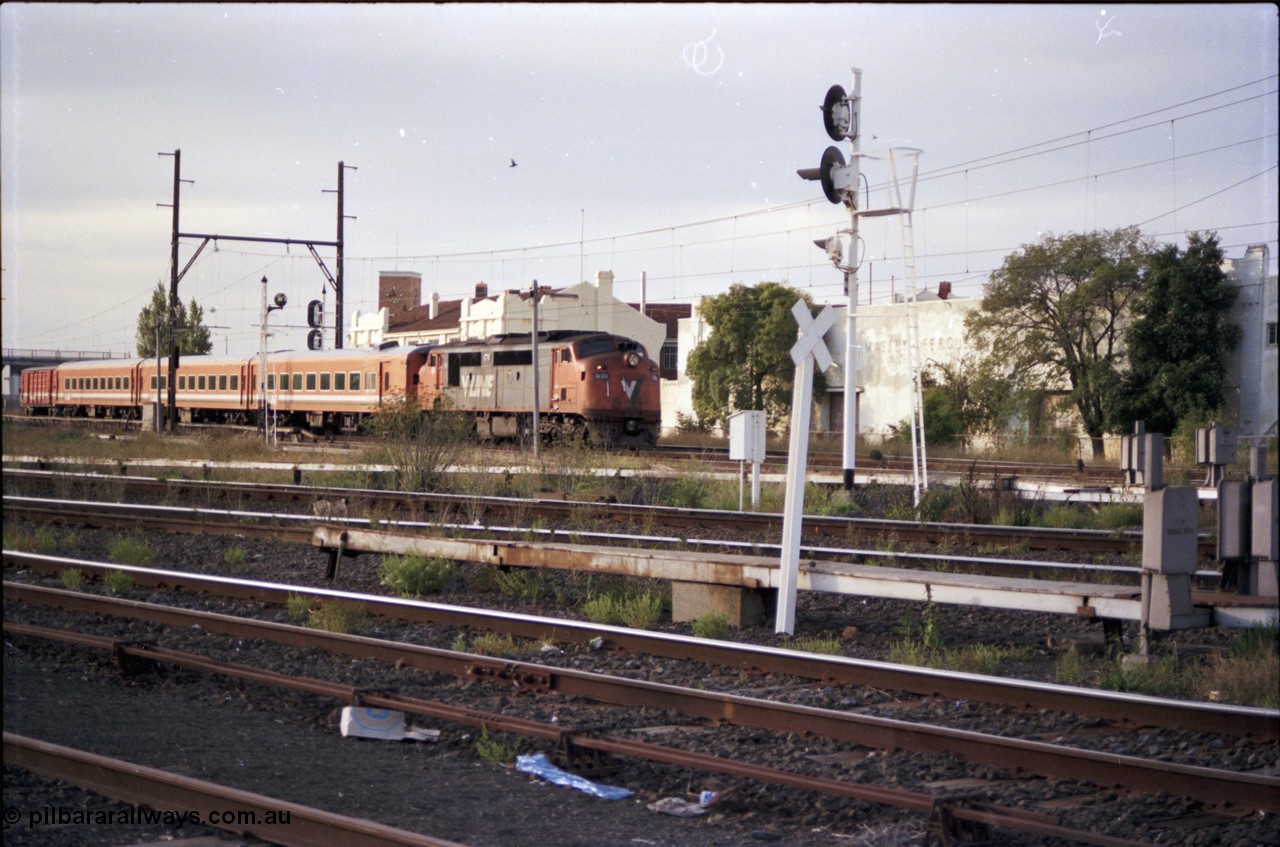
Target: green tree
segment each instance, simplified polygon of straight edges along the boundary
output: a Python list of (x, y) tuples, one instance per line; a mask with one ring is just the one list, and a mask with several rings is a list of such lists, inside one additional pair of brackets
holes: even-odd
[[(730, 415), (739, 410), (765, 410), (770, 427), (785, 421), (790, 411), (795, 367), (789, 353), (797, 338), (797, 325), (791, 310), (798, 299), (803, 299), (813, 309), (808, 297), (782, 283), (764, 282), (750, 288), (738, 282), (723, 294), (705, 299), (699, 311), (711, 329), (711, 335), (690, 353), (686, 370), (693, 382), (692, 400), (699, 422), (707, 426), (726, 425)], [(819, 372), (815, 378), (815, 396), (826, 390), (825, 378)]]
[(1065, 402), (1077, 411), (1081, 427), (1092, 440), (1094, 455), (1101, 455), (1108, 394), (1119, 387), (1123, 320), (1141, 290), (1144, 261), (1151, 248), (1144, 242), (1137, 227), (1083, 234), (1051, 235), (1008, 256), (989, 281), (980, 308), (965, 319), (969, 341), (1021, 390), (1062, 385), (1070, 390)]
[[(166, 317), (169, 311), (167, 290), (163, 283), (158, 283), (150, 302), (142, 308), (138, 318), (136, 334), (136, 352), (139, 357), (150, 358), (156, 355), (157, 324), (160, 329), (160, 346), (162, 355), (169, 353), (170, 344)], [(208, 328), (203, 326), (204, 309), (192, 298), (188, 307), (178, 302), (175, 325), (184, 329), (177, 334), (180, 354), (186, 355), (191, 354), (200, 355), (209, 353), (212, 348), (212, 339)]]
[(1223, 256), (1216, 233), (1190, 233), (1185, 253), (1175, 245), (1166, 245), (1148, 256), (1143, 294), (1134, 302), (1133, 319), (1124, 334), (1129, 368), (1119, 379), (1119, 390), (1111, 395), (1107, 410), (1109, 430), (1130, 431), (1135, 420), (1145, 420), (1148, 430), (1172, 435), (1184, 419), (1206, 420), (1223, 406), (1225, 377), (1224, 356), (1239, 342), (1240, 328), (1230, 322), (1229, 312), (1237, 294), (1221, 268)]

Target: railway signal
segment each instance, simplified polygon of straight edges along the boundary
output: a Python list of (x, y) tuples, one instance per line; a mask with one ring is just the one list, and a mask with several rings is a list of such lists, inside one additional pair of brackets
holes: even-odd
[(825, 196), (832, 204), (843, 203), (850, 212), (850, 227), (830, 239), (814, 242), (825, 250), (835, 266), (844, 273), (847, 299), (846, 348), (844, 357), (843, 448), (843, 480), (846, 491), (853, 488), (856, 463), (857, 414), (856, 335), (858, 216), (857, 191), (860, 177), (861, 70), (852, 69), (852, 90), (848, 92), (840, 85), (833, 85), (828, 89), (821, 107), (824, 129), (832, 141), (849, 141), (851, 154), (847, 161), (838, 147), (830, 146), (824, 150), (817, 168), (798, 169), (797, 173), (802, 179), (820, 181)]

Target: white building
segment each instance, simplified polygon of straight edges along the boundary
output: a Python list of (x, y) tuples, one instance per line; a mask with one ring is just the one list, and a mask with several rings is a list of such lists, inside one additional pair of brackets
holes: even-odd
[[(382, 271), (379, 278), (379, 310), (372, 313), (353, 312), (347, 338), (350, 347), (373, 347), (393, 341), (405, 346), (484, 338), (500, 334), (531, 332), (533, 316), (531, 293), (527, 290), (508, 290), (491, 294), (486, 283), (477, 283), (473, 297), (443, 302), (434, 292), (426, 303), (421, 302), (421, 274), (407, 271)], [(538, 310), (539, 330), (573, 329), (614, 333), (642, 343), (651, 357), (658, 361), (667, 333), (665, 325), (613, 296), (613, 272), (597, 272), (594, 282), (584, 282), (563, 288), (543, 288)]]
[[(1266, 276), (1270, 256), (1266, 245), (1253, 245), (1242, 259), (1225, 259), (1223, 269), (1239, 291), (1230, 319), (1243, 330), (1241, 342), (1227, 359), (1226, 421), (1236, 427), (1240, 436), (1250, 438), (1277, 434), (1277, 387), (1280, 380), (1277, 369), (1277, 276)], [(911, 417), (913, 384), (908, 352), (909, 305), (904, 302), (858, 306), (856, 327), (857, 341), (858, 431), (861, 436), (881, 437), (890, 434), (890, 428)], [(980, 299), (951, 297), (946, 282), (936, 291), (919, 291), (917, 303), (921, 365), (927, 369), (931, 364), (958, 361), (971, 351), (965, 339), (964, 316), (980, 307)], [(679, 321), (679, 380), (663, 387), (663, 431), (674, 431), (681, 416), (693, 419), (692, 384), (685, 375), (688, 355), (711, 331), (698, 312), (699, 302), (695, 301), (692, 317)], [(836, 323), (824, 338), (836, 362), (826, 373), (828, 396), (815, 399), (814, 430), (843, 432), (844, 354), (846, 339), (846, 305), (835, 305)], [(1069, 413), (1056, 421), (1058, 426), (1069, 426), (1075, 415)]]

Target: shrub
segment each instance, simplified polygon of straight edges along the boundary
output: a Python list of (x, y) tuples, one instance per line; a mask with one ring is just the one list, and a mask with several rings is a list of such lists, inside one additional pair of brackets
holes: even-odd
[(456, 573), (457, 565), (449, 560), (411, 552), (403, 556), (385, 556), (379, 570), (380, 582), (402, 597), (414, 598), (429, 594), (439, 594)]

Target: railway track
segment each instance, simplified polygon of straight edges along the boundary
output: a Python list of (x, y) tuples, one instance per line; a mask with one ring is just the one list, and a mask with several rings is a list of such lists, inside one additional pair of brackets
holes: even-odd
[[(736, 531), (757, 539), (780, 539), (782, 518), (779, 514), (565, 501), (423, 493), (388, 492), (383, 490), (169, 480), (129, 476), (117, 477), (5, 469), (5, 479), (23, 490), (50, 493), (79, 489), (108, 488), (120, 496), (154, 498), (164, 502), (250, 502), (273, 503), (314, 512), (320, 500), (329, 511), (382, 520), (458, 522), (498, 525), (564, 524), (585, 527), (613, 524), (637, 527), (661, 527), (670, 532)], [(813, 543), (821, 539), (878, 544), (989, 548), (1011, 547), (1027, 551), (1129, 556), (1141, 550), (1141, 532), (1136, 532), (920, 522), (897, 520), (806, 515), (803, 526), (806, 539)], [(1215, 548), (1213, 538), (1202, 535), (1199, 546), (1202, 559), (1213, 557)]]
[[(953, 755), (1020, 771), (1145, 792), (1166, 791), (1240, 809), (1280, 810), (1280, 783), (1274, 778), (1132, 756), (1119, 757), (1065, 746), (815, 707), (790, 704), (568, 668), (477, 655), (377, 639), (322, 633), (272, 622), (6, 583), (6, 601), (70, 609), (78, 613), (163, 623), (169, 630), (215, 633), (235, 639), (250, 638), (422, 670), (537, 697), (583, 698), (598, 702), (674, 710), (692, 719), (785, 733), (800, 733), (859, 745)], [(349, 702), (489, 726), (587, 749), (699, 768), (923, 811), (943, 805), (950, 818), (978, 820), (1004, 827), (1102, 844), (1119, 843), (1123, 840), (1087, 836), (1039, 816), (947, 801), (913, 792), (885, 792), (865, 786), (784, 773), (591, 732), (580, 736), (574, 729), (476, 712), (474, 705), (451, 710), (440, 704), (394, 694), (361, 692), (348, 686), (274, 673), (161, 647), (123, 643), (117, 639), (76, 632), (59, 632), (7, 620), (5, 627), (10, 637), (58, 639), (142, 662), (164, 663), (298, 689)], [(1165, 718), (1133, 708), (1150, 725), (1161, 720), (1182, 726), (1178, 712), (1216, 713), (1209, 726), (1260, 729), (1263, 743), (1275, 743), (1276, 713), (1226, 707), (1163, 703)], [(1078, 691), (1073, 699), (1053, 700), (1054, 692), (1045, 690), (1047, 708), (1076, 709), (1093, 695)], [(977, 696), (980, 680), (969, 679), (970, 691)], [(557, 629), (561, 622), (542, 621), (540, 626)], [(677, 649), (692, 653), (690, 643)], [(1037, 707), (1033, 696), (1026, 706)]]
[[(977, 457), (953, 457), (931, 456), (928, 461), (929, 471), (983, 480), (1032, 480), (1076, 483), (1083, 487), (1122, 486), (1121, 472), (1113, 466), (1078, 461), (1072, 464), (1009, 461)], [(706, 446), (690, 446), (663, 444), (649, 448), (627, 448), (624, 452), (642, 454), (649, 460), (701, 464), (736, 472), (739, 463), (729, 461), (727, 443)], [(128, 435), (140, 430), (138, 422), (101, 419), (66, 419), (4, 415), (5, 425), (66, 426)], [(365, 437), (346, 435), (319, 435), (298, 431), (282, 434), (283, 440), (320, 449), (344, 451), (363, 449), (369, 442)], [(909, 456), (877, 451), (857, 456), (857, 469), (910, 474), (913, 467)], [(807, 454), (811, 470), (832, 472), (842, 467), (843, 461), (839, 452), (829, 452), (816, 447)], [(249, 434), (257, 430), (250, 427), (180, 424), (180, 431), (191, 433), (215, 431), (239, 431)], [(784, 473), (788, 460), (786, 451), (767, 452), (762, 471)], [(504, 442), (486, 446), (486, 451), (501, 455), (518, 456), (528, 452), (526, 448)]]

